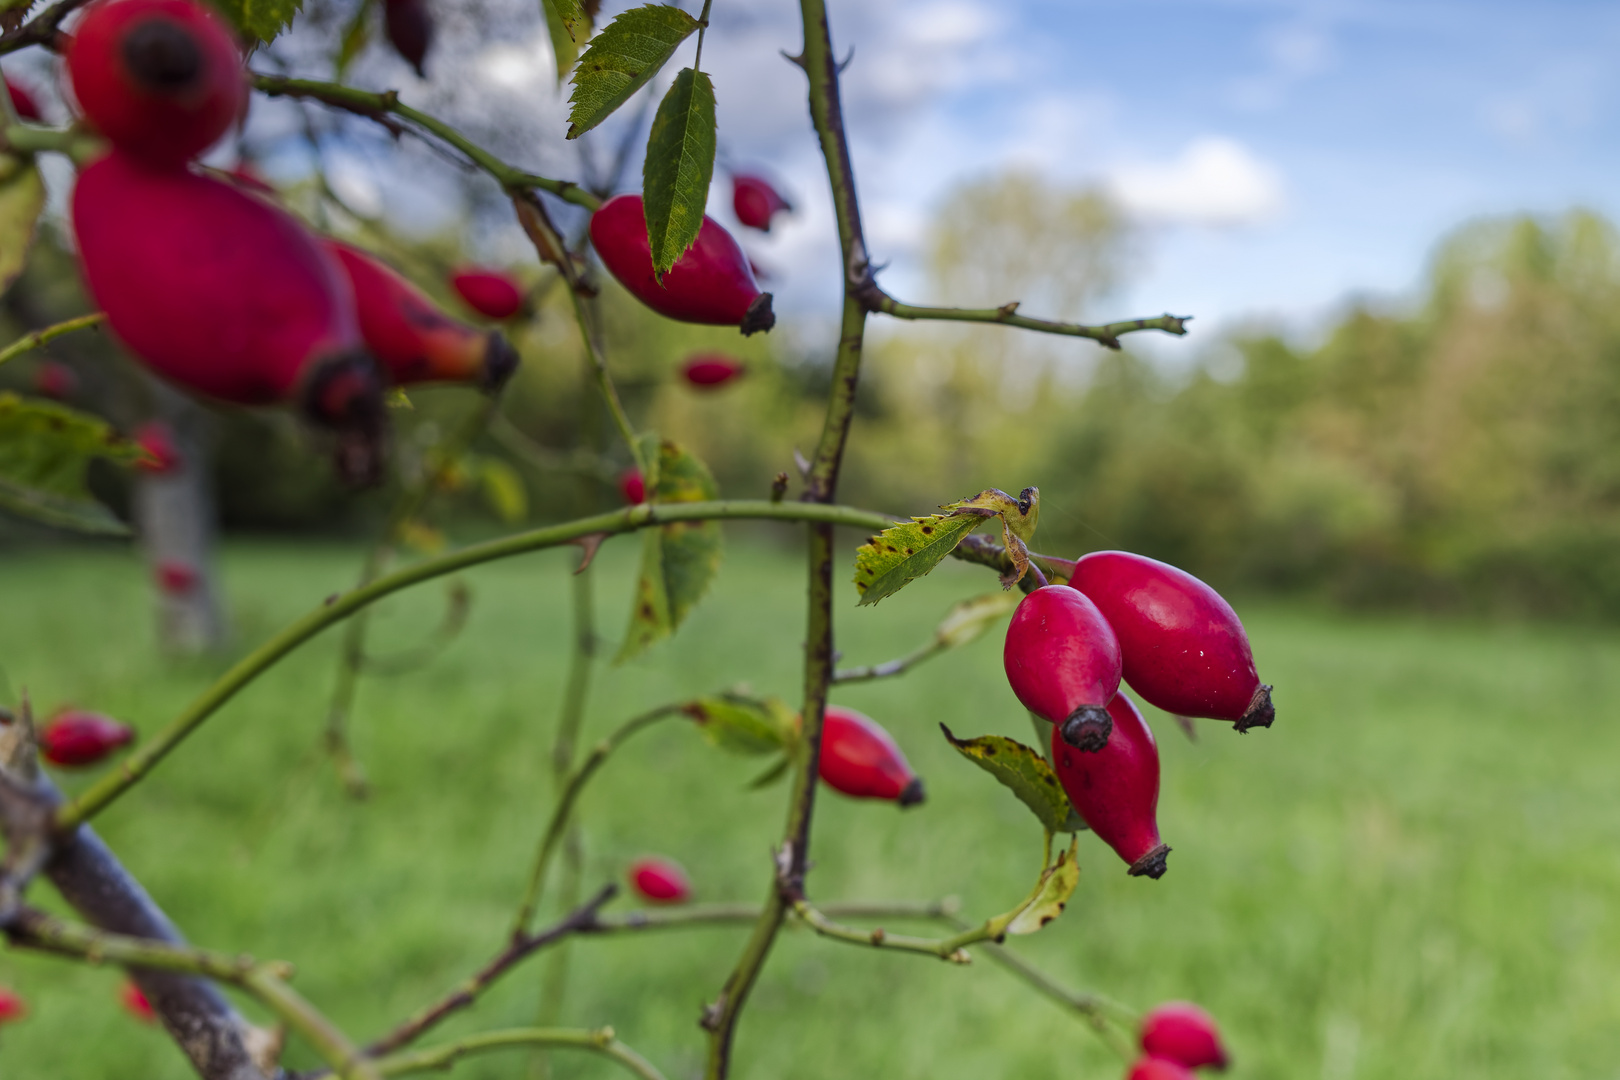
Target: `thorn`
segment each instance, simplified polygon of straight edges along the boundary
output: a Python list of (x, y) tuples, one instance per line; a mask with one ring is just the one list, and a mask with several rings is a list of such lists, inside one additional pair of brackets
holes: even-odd
[(1019, 307), (1021, 302), (1015, 300), (1002, 305), (997, 309), (1000, 317), (1005, 318), (1009, 317), (1016, 313)]
[(844, 60), (836, 64), (836, 74), (841, 75), (852, 61), (855, 53), (855, 49), (852, 44)]
[(793, 456), (795, 464), (804, 478), (808, 479), (812, 468), (810, 461), (806, 459), (799, 449), (795, 446), (793, 450)]
[(598, 532), (589, 534), (571, 541), (573, 545), (581, 547), (583, 551), (580, 562), (573, 572), (576, 575), (583, 573), (591, 564), (598, 550), (609, 534), (605, 532)]
[(797, 56), (789, 53), (785, 50), (781, 50), (782, 57), (803, 70), (808, 71), (802, 54)]

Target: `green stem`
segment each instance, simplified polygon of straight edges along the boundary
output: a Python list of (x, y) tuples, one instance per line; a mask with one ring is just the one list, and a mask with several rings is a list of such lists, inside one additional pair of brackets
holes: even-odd
[(708, 27), (712, 0), (705, 0), (698, 19), (699, 28), (693, 67), (694, 71), (701, 71), (701, 59), (705, 34)]
[(832, 678), (832, 683), (841, 684), (866, 681), (901, 675), (917, 664), (925, 661), (947, 649), (948, 645), (936, 636), (924, 645), (901, 657), (876, 665), (836, 670)]
[(592, 372), (603, 399), (636, 465), (646, 475), (648, 463), (643, 460), (638, 435), (628, 417), (608, 369), (606, 357), (597, 336), (595, 327), (586, 308), (586, 299), (578, 289), (570, 289), (570, 296), (583, 343), (590, 359)]
[(535, 1027), (492, 1031), (469, 1037), (446, 1045), (396, 1055), (377, 1061), (377, 1073), (384, 1077), (450, 1069), (459, 1058), (498, 1050), (525, 1047), (569, 1048), (596, 1052), (612, 1059), (643, 1080), (665, 1080), (659, 1070), (616, 1038), (612, 1028), (592, 1030)]
[(68, 333), (102, 325), (106, 318), (105, 313), (97, 312), (66, 320), (28, 333), (0, 351), (0, 365)]
[(330, 627), (396, 591), (477, 565), (566, 544), (594, 534), (616, 535), (655, 525), (687, 521), (744, 519), (819, 522), (871, 531), (885, 527), (893, 520), (883, 514), (835, 505), (740, 500), (707, 502), (644, 504), (521, 533), (450, 552), (386, 574), (366, 586), (330, 598), (328, 602), (299, 619), (240, 660), (182, 712), (180, 716), (69, 803), (58, 808), (52, 823), (57, 830), (68, 830), (93, 817), (140, 780), (214, 712), (286, 655)]
[(538, 176), (507, 164), (474, 143), (449, 124), (400, 102), (397, 91), (378, 93), (365, 91), (335, 83), (254, 73), (250, 77), (254, 88), (270, 96), (282, 96), (308, 99), (379, 121), (395, 116), (427, 132), (458, 151), (509, 191), (544, 190), (566, 201), (594, 211), (603, 201), (575, 183)]
[(1047, 333), (1092, 339), (1109, 348), (1120, 349), (1119, 336), (1128, 333), (1147, 330), (1158, 330), (1177, 336), (1184, 335), (1190, 316), (1163, 315), (1158, 317), (1128, 320), (1099, 325), (1088, 325), (1032, 318), (1016, 314), (1017, 303), (1012, 303), (999, 308), (971, 309), (920, 306), (898, 302), (873, 283), (861, 292), (862, 301), (872, 310), (906, 320), (935, 320), (999, 324)]
[(848, 927), (833, 921), (824, 913), (803, 900), (798, 900), (792, 906), (793, 914), (822, 936), (852, 944), (928, 955), (958, 964), (969, 964), (972, 958), (964, 947), (993, 937), (988, 924), (945, 939), (923, 938), (892, 934), (879, 927), (869, 931)]
[(568, 777), (559, 794), (557, 804), (543, 834), (520, 906), (512, 928), (512, 939), (519, 940), (526, 936), (541, 897), (550, 863), (569, 823), (574, 806), (581, 792), (592, 776), (615, 750), (633, 735), (659, 721), (681, 712), (685, 703), (664, 705), (639, 715), (624, 723), (594, 748)]
[[(664, 909), (650, 909), (631, 912), (623, 915), (598, 917), (583, 933), (591, 934), (745, 924), (757, 921), (761, 910), (757, 905), (738, 903), (715, 903)], [(953, 899), (940, 901), (920, 902), (843, 901), (824, 904), (818, 910), (830, 917), (883, 919), (930, 920), (952, 917), (958, 907)]]

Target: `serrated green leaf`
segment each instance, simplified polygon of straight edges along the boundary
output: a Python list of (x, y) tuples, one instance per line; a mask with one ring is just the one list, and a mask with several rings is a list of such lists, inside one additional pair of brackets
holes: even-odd
[(34, 240), (38, 221), (45, 204), (46, 191), (38, 169), (32, 162), (9, 155), (0, 155), (0, 161), (7, 165), (0, 183), (0, 293), (4, 293), (20, 274), (26, 265)]
[(232, 22), (251, 41), (268, 43), (285, 30), (302, 10), (303, 0), (215, 0), (215, 7)]
[(936, 629), (936, 639), (943, 648), (958, 648), (974, 641), (998, 621), (1010, 615), (1022, 600), (1022, 595), (1003, 591), (974, 597), (954, 605)]
[(682, 42), (700, 26), (697, 20), (681, 9), (665, 4), (650, 4), (621, 13), (592, 40), (574, 72), (568, 139), (573, 139), (601, 123), (658, 73)]
[(558, 83), (562, 83), (578, 57), (581, 48), (591, 35), (592, 21), (579, 0), (542, 0), (542, 6), (554, 51)]
[(952, 551), (961, 538), (982, 523), (982, 518), (973, 515), (939, 514), (899, 523), (885, 530), (857, 550), (854, 584), (861, 595), (860, 605), (874, 604), (897, 591), (912, 580), (928, 573)]
[(964, 740), (958, 740), (943, 722), (941, 729), (952, 746), (1010, 790), (1030, 809), (1047, 832), (1073, 831), (1070, 822), (1070, 802), (1050, 765), (1038, 751), (1007, 737), (990, 735)]
[(1041, 929), (1060, 915), (1077, 887), (1079, 878), (1076, 836), (1068, 852), (1060, 852), (1057, 862), (1043, 873), (1038, 889), (1027, 905), (1023, 907), (1006, 927), (1006, 933), (1016, 935), (1031, 934)]
[(143, 456), (137, 445), (121, 439), (108, 424), (98, 418), (51, 402), (26, 401), (11, 393), (0, 394), (0, 507), (19, 515), (54, 526), (97, 534), (124, 535), (130, 530), (105, 507), (90, 496), (85, 483), (86, 469), (94, 458), (129, 464)]
[(511, 524), (524, 520), (528, 513), (528, 494), (520, 475), (509, 463), (496, 458), (485, 458), (480, 460), (480, 477), (486, 502), (502, 521)]
[[(635, 656), (652, 643), (673, 633), (707, 590), (719, 568), (723, 543), (718, 521), (672, 523), (642, 530), (642, 560), (629, 629), (616, 661), (621, 662)], [(658, 504), (715, 500), (719, 497), (718, 487), (707, 467), (676, 444), (651, 435), (643, 437), (642, 448), (648, 502)]]
[(791, 730), (783, 725), (784, 708), (780, 704), (735, 694), (725, 694), (696, 699), (682, 710), (695, 721), (712, 746), (749, 756), (780, 752), (792, 738)]
[(715, 95), (709, 75), (689, 68), (680, 71), (660, 105), (650, 130), (643, 173), (645, 215), (655, 275), (661, 278), (696, 240), (703, 220), (716, 152)]
[(372, 16), (375, 0), (362, 0), (341, 35), (339, 49), (334, 61), (334, 80), (342, 82), (351, 63), (371, 40)]

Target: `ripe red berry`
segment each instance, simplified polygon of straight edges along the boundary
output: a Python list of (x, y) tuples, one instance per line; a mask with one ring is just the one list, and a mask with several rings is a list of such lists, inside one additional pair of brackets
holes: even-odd
[(721, 353), (705, 353), (692, 356), (683, 364), (682, 373), (687, 382), (695, 387), (708, 389), (721, 386), (744, 374), (746, 367), (743, 361)]
[(1139, 555), (1115, 550), (1089, 554), (1078, 560), (1071, 584), (1092, 599), (1116, 631), (1121, 645), (1124, 680), (1150, 704), (1174, 714), (1234, 721), (1239, 732), (1255, 726), (1269, 727), (1274, 717), (1270, 686), (1260, 683), (1245, 630), (1229, 604), (1204, 582), (1173, 566)]
[(94, 764), (115, 750), (130, 743), (134, 737), (133, 729), (102, 714), (73, 709), (61, 711), (48, 722), (39, 733), (40, 750), (46, 760), (56, 765), (72, 767)]
[(769, 232), (772, 217), (778, 212), (792, 210), (791, 206), (775, 189), (769, 182), (755, 175), (737, 174), (733, 177), (734, 196), (733, 208), (739, 222), (746, 226), (763, 231)]
[(172, 560), (163, 560), (156, 565), (154, 573), (159, 590), (169, 596), (182, 596), (189, 593), (199, 585), (201, 579), (199, 571), (188, 564)]
[(630, 505), (638, 505), (646, 501), (645, 478), (639, 469), (633, 467), (621, 473), (618, 482), (620, 491), (626, 503)]
[(900, 749), (888, 732), (871, 719), (856, 711), (829, 705), (825, 713), (819, 760), (819, 778), (836, 790), (856, 798), (872, 798), (895, 801), (904, 807), (920, 803), (925, 797), (922, 781), (914, 774)]
[(521, 312), (524, 302), (524, 292), (518, 282), (509, 274), (500, 271), (475, 268), (466, 268), (453, 273), (450, 279), (451, 286), (471, 308), (488, 318), (499, 320), (509, 319)]
[(137, 463), (138, 469), (153, 474), (165, 474), (173, 471), (181, 465), (181, 457), (175, 444), (172, 431), (167, 424), (161, 421), (153, 421), (142, 425), (135, 431), (134, 442), (146, 453), (147, 458)]
[(26, 1017), (28, 1010), (26, 1003), (22, 997), (14, 991), (7, 988), (0, 988), (0, 1025), (18, 1021)]
[(34, 380), (35, 389), (42, 396), (56, 400), (66, 400), (76, 392), (79, 382), (77, 374), (66, 364), (56, 361), (44, 361), (36, 368)]
[(1193, 1080), (1193, 1073), (1172, 1061), (1151, 1057), (1144, 1057), (1133, 1064), (1125, 1080)]
[(156, 1013), (142, 991), (132, 980), (123, 985), (121, 992), (121, 1002), (126, 1011), (141, 1023), (152, 1024), (156, 1022)]
[(434, 37), (434, 24), (423, 0), (385, 0), (385, 25), (389, 40), (401, 57), (410, 63), (420, 78), (425, 78), (424, 60)]
[(404, 385), (428, 382), (453, 382), (475, 384), (490, 392), (501, 388), (517, 368), (519, 356), (500, 333), (478, 329), (451, 317), (405, 278), (366, 252), (328, 239), (324, 245), (337, 259), (352, 284), (360, 327), (367, 347), (387, 369), (394, 382)]
[(213, 177), (152, 168), (116, 150), (82, 170), (72, 196), (72, 214), (82, 267), (89, 289), (117, 336), (153, 371), (190, 390), (236, 404), (255, 405), (298, 401), (307, 416), (339, 432), (341, 464), (350, 480), (372, 480), (380, 467), (384, 379), (362, 344), (350, 287), (340, 268), (296, 219), (280, 208)]
[(690, 899), (692, 892), (691, 884), (683, 868), (673, 860), (656, 857), (648, 857), (634, 861), (629, 868), (628, 876), (633, 889), (642, 899), (657, 903), (681, 903)]
[(149, 162), (173, 169), (213, 144), (241, 114), (248, 98), (242, 54), (229, 28), (207, 5), (190, 0), (100, 0), (88, 7), (67, 49), (66, 64), (74, 93), (88, 120), (119, 149)]
[(42, 116), (36, 102), (31, 94), (24, 88), (6, 78), (5, 84), (11, 100), (13, 108), (20, 119), (35, 122), (42, 122)]
[(1221, 1042), (1216, 1022), (1206, 1011), (1194, 1004), (1186, 1002), (1169, 1002), (1155, 1007), (1143, 1019), (1140, 1036), (1141, 1046), (1145, 1054), (1174, 1062), (1189, 1069), (1209, 1066), (1223, 1070), (1229, 1066), (1229, 1057)]
[(1166, 857), (1171, 849), (1160, 841), (1156, 815), (1161, 773), (1154, 735), (1133, 703), (1121, 691), (1107, 707), (1112, 719), (1112, 732), (1105, 747), (1094, 753), (1079, 753), (1054, 729), (1052, 746), (1055, 771), (1076, 811), (1096, 835), (1116, 851), (1130, 866), (1129, 874), (1159, 878), (1166, 871)]
[(745, 335), (770, 329), (775, 323), (770, 294), (759, 291), (746, 257), (734, 238), (716, 222), (705, 215), (695, 244), (678, 258), (660, 283), (654, 274), (641, 195), (620, 195), (608, 201), (591, 217), (590, 237), (605, 266), (626, 289), (650, 308), (673, 319), (692, 323), (738, 326)]
[(1054, 585), (1036, 589), (1021, 601), (1010, 622), (1004, 646), (1004, 664), (1011, 689), (1026, 708), (1055, 725), (1057, 733), (1070, 745), (1086, 751), (1100, 751), (1108, 742), (1112, 725), (1107, 706), (1117, 692), (1121, 676), (1120, 646), (1111, 627), (1091, 601), (1071, 587)]

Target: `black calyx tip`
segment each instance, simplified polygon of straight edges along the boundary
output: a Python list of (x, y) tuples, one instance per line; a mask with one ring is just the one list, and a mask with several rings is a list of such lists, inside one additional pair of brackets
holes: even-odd
[(154, 90), (171, 93), (185, 89), (199, 79), (203, 64), (202, 52), (193, 36), (186, 28), (167, 18), (153, 17), (138, 23), (126, 34), (122, 48), (123, 57), (131, 73), (138, 82)]
[(1251, 728), (1259, 727), (1270, 728), (1275, 718), (1275, 711), (1271, 698), (1272, 685), (1260, 684), (1252, 697), (1248, 708), (1235, 724), (1236, 731), (1244, 733)]
[(1076, 709), (1060, 726), (1061, 738), (1070, 745), (1084, 752), (1100, 752), (1106, 746), (1113, 727), (1112, 718), (1105, 707), (1094, 705), (1085, 705)]
[(520, 355), (499, 330), (488, 333), (484, 362), (484, 367), (481, 385), (484, 390), (492, 395), (500, 391), (510, 379), (520, 365)]
[(739, 328), (744, 336), (757, 332), (767, 332), (773, 328), (776, 320), (772, 307), (772, 293), (760, 293), (750, 304)]
[(922, 779), (914, 777), (898, 797), (898, 803), (903, 808), (919, 804), (925, 800), (925, 791)]
[(1167, 857), (1172, 849), (1165, 844), (1161, 843), (1130, 865), (1128, 873), (1132, 876), (1145, 876), (1155, 880), (1161, 878), (1167, 870)]
[(381, 482), (386, 454), (387, 419), (384, 398), (386, 383), (374, 358), (362, 350), (317, 361), (305, 380), (301, 403), (303, 413), (314, 423), (336, 435), (335, 465), (341, 479), (352, 488), (372, 487)]

